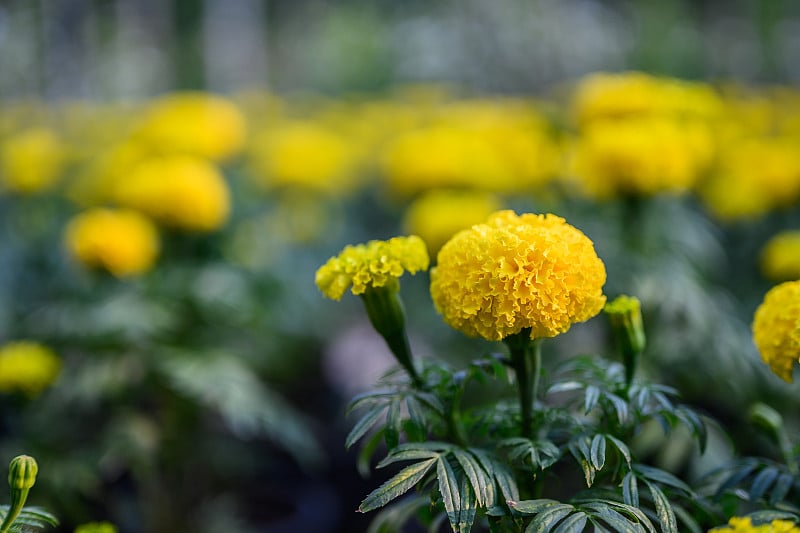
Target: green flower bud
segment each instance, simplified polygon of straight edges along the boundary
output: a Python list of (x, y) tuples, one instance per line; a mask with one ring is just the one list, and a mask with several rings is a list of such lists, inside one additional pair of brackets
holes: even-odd
[(636, 298), (625, 295), (621, 295), (605, 305), (604, 311), (609, 320), (616, 343), (622, 355), (626, 370), (626, 385), (630, 385), (638, 363), (638, 359), (646, 344), (646, 339), (643, 326), (640, 301)]
[(783, 418), (774, 408), (762, 403), (756, 403), (749, 409), (748, 416), (749, 420), (754, 424), (768, 430), (773, 436), (780, 434), (783, 430)]
[(21, 455), (12, 459), (9, 466), (9, 472), (8, 481), (9, 485), (12, 490), (18, 490), (29, 489), (34, 486), (38, 469), (38, 465), (36, 461), (33, 457), (26, 455)]

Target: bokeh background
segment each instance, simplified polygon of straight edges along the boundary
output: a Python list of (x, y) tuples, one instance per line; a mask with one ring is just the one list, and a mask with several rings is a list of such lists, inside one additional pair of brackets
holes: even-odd
[[(763, 247), (778, 232), (800, 229), (800, 61), (800, 3), (787, 0), (461, 0), (457, 1), (21, 0), (0, 3), (0, 459), (27, 452), (38, 458), (41, 472), (31, 500), (60, 516), (64, 532), (88, 521), (109, 520), (123, 532), (366, 532), (371, 518), (354, 512), (362, 498), (389, 473), (367, 473), (357, 450), (345, 451), (346, 403), (388, 369), (392, 360), (353, 296), (327, 302), (314, 286), (314, 271), (347, 244), (414, 232), (424, 235), (433, 254), (447, 236), (498, 208), (558, 213), (590, 235), (609, 270), (607, 294), (631, 293), (642, 299), (650, 342), (643, 371), (680, 389), (685, 399), (720, 420), (730, 438), (714, 432), (709, 452), (701, 458), (678, 434), (666, 443), (645, 434), (639, 447), (666, 468), (695, 477), (736, 452), (776, 453), (767, 443), (750, 440), (743, 412), (756, 399), (778, 407), (796, 429), (800, 395), (761, 364), (750, 337), (751, 313), (775, 281), (800, 277), (800, 245), (790, 239), (767, 261)], [(461, 362), (497, 348), (447, 330), (431, 306), (425, 273), (402, 279), (413, 347), (421, 355)], [(554, 360), (575, 351), (609, 353), (606, 327), (597, 321), (578, 326), (544, 352)]]

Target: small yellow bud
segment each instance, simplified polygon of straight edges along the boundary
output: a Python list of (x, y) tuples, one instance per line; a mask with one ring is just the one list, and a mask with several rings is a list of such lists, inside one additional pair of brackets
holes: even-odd
[(615, 340), (622, 355), (626, 370), (626, 384), (630, 385), (637, 365), (639, 356), (646, 346), (646, 340), (643, 325), (640, 302), (638, 298), (622, 295), (605, 305), (604, 311), (609, 320)]

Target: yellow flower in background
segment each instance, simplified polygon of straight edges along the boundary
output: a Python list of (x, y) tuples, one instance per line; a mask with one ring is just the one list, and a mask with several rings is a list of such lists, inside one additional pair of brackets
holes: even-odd
[(404, 216), (404, 228), (408, 233), (418, 235), (426, 242), (429, 252), (433, 255), (454, 235), (459, 231), (486, 220), (490, 214), (501, 209), (500, 201), (490, 193), (475, 191), (434, 190), (420, 197), (410, 204)]
[(115, 187), (124, 180), (128, 179), (128, 173), (140, 162), (150, 156), (150, 149), (142, 143), (132, 140), (126, 140), (110, 147), (80, 167), (75, 177), (69, 182), (66, 194), (69, 199), (82, 206), (89, 206), (103, 204), (112, 201)]
[(800, 533), (800, 528), (794, 522), (787, 520), (774, 520), (768, 523), (757, 525), (753, 525), (752, 520), (748, 517), (731, 517), (727, 525), (712, 529), (708, 533), (724, 533), (728, 532), (733, 533)]
[(427, 270), (429, 263), (429, 258), (425, 244), (418, 236), (393, 237), (387, 241), (374, 240), (364, 244), (346, 246), (339, 255), (331, 258), (316, 272), (315, 283), (325, 296), (338, 301), (347, 289), (352, 287), (351, 292), (355, 295), (364, 294), (368, 287), (383, 287), (397, 282), (398, 278), (406, 271), (413, 274), (421, 270)]
[(703, 123), (695, 121), (681, 121), (660, 117), (646, 117), (633, 119), (597, 121), (587, 126), (575, 143), (571, 163), (571, 173), (586, 194), (591, 197), (603, 199), (619, 195), (650, 196), (663, 193), (686, 193), (710, 167), (714, 154), (714, 142), (710, 131)]
[(250, 157), (250, 164), (258, 182), (266, 188), (299, 187), (334, 195), (345, 195), (353, 191), (359, 183), (357, 179), (358, 150), (347, 139), (330, 128), (308, 121), (295, 121), (275, 125), (268, 129), (254, 140)]
[(784, 380), (791, 383), (794, 363), (800, 361), (800, 281), (789, 281), (776, 286), (768, 291), (763, 301), (756, 310), (752, 325), (753, 339), (763, 361), (767, 364), (773, 372)]
[(69, 252), (84, 265), (102, 268), (120, 278), (139, 275), (149, 270), (155, 261), (159, 251), (159, 242), (157, 230), (153, 222), (145, 216), (135, 211), (124, 209), (92, 208), (76, 216), (68, 223), (65, 233), (65, 243)]
[(117, 533), (118, 529), (114, 525), (109, 522), (92, 522), (78, 525), (73, 533)]
[(0, 392), (6, 393), (15, 392), (21, 392), (34, 397), (56, 380), (61, 368), (61, 360), (48, 348), (38, 343), (30, 341), (16, 341), (0, 346)]
[(222, 97), (202, 92), (175, 92), (153, 100), (145, 111), (143, 120), (135, 135), (138, 139), (150, 145), (159, 153), (183, 153), (209, 159), (213, 161), (223, 161), (238, 153), (243, 147), (246, 135), (246, 122), (244, 116), (234, 103)]
[(572, 113), (578, 124), (584, 125), (595, 120), (622, 118), (638, 115), (667, 114), (688, 115), (702, 117), (713, 117), (720, 113), (722, 104), (719, 97), (710, 86), (671, 78), (658, 77), (640, 72), (627, 72), (623, 73), (597, 73), (589, 75), (579, 81), (572, 99)]
[(718, 164), (713, 176), (699, 186), (699, 195), (714, 216), (724, 221), (757, 217), (774, 209), (791, 205), (800, 200), (800, 145), (797, 138), (779, 137), (770, 137), (758, 138), (753, 137), (737, 140), (726, 145), (720, 152)]
[(585, 321), (599, 313), (605, 304), (602, 288), (606, 280), (605, 266), (594, 250), (593, 242), (577, 229), (558, 216), (529, 214), (517, 215), (512, 211), (500, 211), (490, 216), (486, 223), (476, 225), (455, 235), (439, 252), (436, 266), (431, 271), (431, 293), (435, 306), (449, 325), (471, 336), (480, 336), (488, 340), (499, 340), (531, 327), (531, 338), (551, 337), (567, 331), (573, 323)]
[(52, 188), (60, 178), (64, 169), (65, 155), (62, 143), (52, 130), (41, 128), (36, 128), (19, 133), (6, 140), (0, 147), (0, 182), (1, 188), (22, 194), (35, 194)]
[(201, 159), (184, 155), (153, 157), (142, 160), (126, 175), (117, 181), (111, 194), (113, 200), (123, 206), (138, 210), (165, 224), (183, 229), (199, 231), (213, 231), (222, 226), (227, 220), (230, 210), (230, 195), (226, 181), (220, 172), (213, 164)]
[(761, 250), (760, 261), (761, 270), (765, 277), (774, 281), (800, 280), (800, 230), (782, 232), (772, 237)]

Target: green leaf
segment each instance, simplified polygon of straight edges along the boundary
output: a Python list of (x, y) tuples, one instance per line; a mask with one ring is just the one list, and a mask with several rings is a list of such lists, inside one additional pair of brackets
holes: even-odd
[(689, 428), (697, 439), (700, 453), (703, 454), (707, 446), (708, 436), (707, 428), (705, 423), (695, 411), (685, 406), (679, 406), (675, 411), (675, 415)]
[(549, 507), (536, 515), (525, 530), (525, 533), (549, 533), (557, 523), (575, 511), (575, 506), (561, 503)]
[(586, 514), (580, 511), (567, 517), (552, 533), (582, 533), (586, 525), (588, 518)]
[(535, 499), (537, 500), (509, 501), (507, 502), (510, 507), (521, 514), (528, 515), (535, 515), (555, 506), (562, 505), (562, 502), (550, 499)]
[(628, 417), (628, 406), (627, 402), (618, 396), (609, 392), (605, 396), (612, 404), (616, 412), (617, 418), (620, 424), (624, 424)]
[(594, 467), (598, 471), (602, 469), (605, 463), (606, 455), (606, 440), (605, 435), (598, 434), (593, 437), (590, 452), (591, 462)]
[(629, 521), (634, 521), (643, 526), (650, 533), (656, 533), (656, 529), (648, 517), (641, 510), (636, 507), (615, 501), (604, 499), (600, 499), (595, 501), (598, 502), (603, 503), (611, 508), (615, 509), (622, 514), (631, 518)]
[(612, 442), (617, 449), (624, 458), (630, 470), (631, 464), (632, 459), (630, 451), (627, 445), (619, 439), (611, 435), (605, 435), (606, 439)]
[(356, 465), (358, 471), (361, 476), (365, 478), (369, 477), (371, 473), (370, 462), (378, 447), (383, 440), (383, 428), (377, 431), (366, 440), (358, 454)]
[(677, 521), (668, 498), (658, 486), (645, 479), (645, 482), (652, 496), (655, 508), (656, 515), (660, 524), (663, 533), (678, 533), (677, 525)]
[(782, 473), (775, 483), (769, 498), (769, 502), (772, 507), (779, 502), (784, 500), (794, 483), (794, 476), (787, 473)]
[(757, 526), (769, 523), (775, 520), (788, 520), (797, 523), (799, 518), (796, 514), (788, 512), (772, 510), (761, 510), (746, 514), (746, 516), (751, 518), (752, 523)]
[(704, 530), (700, 526), (693, 516), (680, 506), (678, 504), (677, 506), (673, 506), (673, 510), (678, 518), (685, 526), (686, 533), (704, 533)]
[(390, 402), (386, 419), (386, 430), (384, 435), (387, 448), (390, 450), (399, 445), (399, 437), (401, 426), (400, 397), (394, 397)]
[(427, 406), (434, 411), (440, 415), (444, 417), (446, 410), (440, 399), (434, 394), (430, 393), (418, 392), (415, 396), (421, 403)]
[[(414, 460), (435, 458), (439, 457), (440, 453), (428, 449), (407, 447), (399, 449), (399, 447), (392, 450), (388, 456), (378, 463), (377, 468), (382, 468), (395, 462), (407, 460)], [(408, 443), (412, 445), (417, 443)]]
[(381, 507), (390, 501), (405, 493), (424, 477), (427, 473), (438, 460), (438, 458), (432, 458), (406, 467), (384, 483), (365, 498), (359, 507), (358, 511), (364, 513)]
[(599, 387), (592, 385), (586, 387), (585, 391), (584, 406), (584, 412), (587, 414), (595, 407), (599, 399), (600, 395)]
[(348, 449), (360, 439), (376, 424), (378, 420), (387, 408), (385, 405), (378, 405), (373, 407), (365, 413), (353, 427), (345, 439), (345, 448)]
[(553, 384), (548, 388), (546, 393), (547, 395), (554, 394), (562, 392), (567, 392), (581, 389), (585, 387), (583, 383), (576, 381), (565, 381), (563, 382), (558, 382)]
[(495, 499), (494, 481), (489, 477), (475, 458), (467, 452), (459, 449), (453, 449), (452, 453), (463, 469), (469, 481), (476, 496), (478, 505), (484, 507), (494, 505)]
[(366, 533), (400, 533), (404, 525), (413, 517), (417, 510), (427, 504), (428, 498), (424, 496), (416, 496), (407, 498), (381, 510), (378, 514), (371, 522)]
[(677, 490), (683, 493), (687, 497), (692, 499), (695, 495), (691, 488), (684, 482), (675, 476), (663, 470), (653, 467), (641, 464), (634, 464), (633, 470), (642, 477)]
[(405, 399), (406, 406), (409, 414), (409, 420), (412, 427), (406, 430), (407, 438), (417, 441), (424, 441), (426, 436), (427, 426), (425, 415), (417, 399), (412, 396), (410, 396)]
[(474, 500), (474, 496), (465, 479), (462, 481), (457, 478), (446, 456), (440, 456), (437, 460), (437, 475), (439, 483), (439, 489), (450, 524), (454, 532), (460, 533), (469, 531), (474, 520), (476, 506)]
[(736, 486), (744, 479), (757, 469), (760, 464), (757, 460), (747, 460), (742, 463), (740, 468), (733, 473), (725, 482), (721, 484), (715, 494), (715, 499), (719, 499), (727, 490)]
[(579, 436), (570, 442), (568, 446), (572, 454), (583, 470), (586, 482), (588, 487), (591, 487), (594, 481), (596, 471), (591, 462), (591, 453), (588, 442), (590, 440), (585, 436)]
[(513, 476), (507, 466), (489, 457), (484, 450), (476, 448), (470, 448), (469, 450), (478, 460), (486, 472), (495, 479), (506, 501), (515, 501), (519, 500), (519, 491)]
[(582, 510), (590, 509), (593, 511), (590, 515), (592, 522), (596, 525), (594, 518), (600, 519), (613, 529), (616, 533), (638, 533), (641, 529), (636, 522), (632, 522), (624, 515), (601, 502), (595, 502), (592, 504), (580, 506)]
[(636, 475), (632, 472), (628, 472), (624, 477), (622, 482), (623, 496), (623, 500), (625, 504), (638, 508), (639, 504), (638, 485)]
[(375, 391), (369, 391), (358, 394), (350, 401), (345, 412), (345, 416), (349, 416), (353, 412), (362, 406), (366, 403), (373, 403), (381, 400), (385, 400), (398, 394), (398, 392), (393, 390), (379, 390)]
[(749, 491), (750, 497), (754, 500), (761, 498), (766, 492), (779, 475), (778, 469), (774, 467), (767, 467), (758, 473), (754, 478)]

